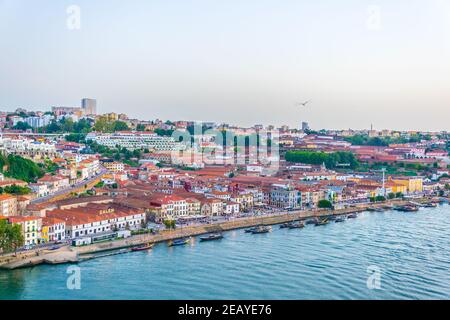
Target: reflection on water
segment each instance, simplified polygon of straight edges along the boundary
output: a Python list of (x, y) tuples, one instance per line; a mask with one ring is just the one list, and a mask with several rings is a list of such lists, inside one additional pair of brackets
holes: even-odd
[[(81, 269), (81, 290), (67, 290), (67, 266), (42, 266), (12, 271), (0, 271), (0, 297), (4, 299), (450, 299), (450, 231), (450, 206), (442, 206), (435, 209), (423, 209), (417, 213), (386, 212), (382, 213), (363, 213), (357, 218), (316, 228), (310, 225), (302, 229), (279, 229), (276, 225), (271, 233), (256, 235), (246, 234), (243, 229), (226, 232), (223, 240), (203, 242), (194, 237), (188, 245), (171, 247), (164, 243), (155, 246), (153, 250), (105, 257), (77, 264)], [(379, 270), (380, 289), (368, 289), (368, 270)]]

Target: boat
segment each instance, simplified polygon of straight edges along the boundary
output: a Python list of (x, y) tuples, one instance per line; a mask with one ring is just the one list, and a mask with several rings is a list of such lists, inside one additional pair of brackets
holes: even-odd
[(280, 225), (280, 229), (286, 228), (290, 228), (289, 227), (291, 223), (284, 223)]
[(290, 229), (295, 229), (304, 228), (305, 226), (304, 222), (298, 221), (299, 222), (295, 222), (289, 223), (291, 224), (287, 227)]
[(437, 206), (437, 204), (435, 203), (427, 203), (423, 205), (425, 208), (436, 208)]
[(351, 214), (350, 214), (346, 217), (349, 219), (353, 219), (357, 218), (357, 214), (355, 213)]
[(412, 205), (406, 205), (396, 208), (397, 211), (404, 212), (416, 212), (420, 209), (416, 206)]
[(403, 208), (403, 212), (415, 212), (419, 211), (419, 208), (416, 206), (406, 206)]
[(271, 231), (271, 227), (269, 226), (261, 226), (257, 227), (253, 232), (252, 230), (252, 234), (260, 234), (267, 233)]
[(257, 229), (259, 227), (252, 227), (247, 229), (246, 228), (245, 233), (251, 233)]
[(152, 249), (154, 246), (154, 244), (145, 244), (147, 245), (143, 245), (135, 247), (134, 247), (130, 250), (134, 252), (142, 251), (146, 251)]
[(374, 212), (377, 210), (374, 208), (370, 207), (366, 209), (366, 211), (370, 212)]
[(171, 246), (178, 246), (185, 245), (189, 243), (191, 239), (189, 238), (179, 238), (181, 239), (176, 239), (170, 242), (169, 245), (169, 246), (173, 247)]
[(345, 222), (343, 221), (345, 221), (345, 217), (341, 216), (335, 219), (335, 223)]
[(327, 219), (323, 219), (319, 220), (316, 224), (315, 222), (315, 226), (320, 226), (325, 225), (329, 223), (329, 220)]
[(319, 219), (317, 218), (312, 218), (314, 219), (310, 219), (306, 221), (306, 224), (315, 224), (319, 222)]
[(213, 233), (208, 235), (200, 237), (201, 242), (202, 241), (206, 241), (219, 240), (224, 238), (222, 234), (220, 233)]

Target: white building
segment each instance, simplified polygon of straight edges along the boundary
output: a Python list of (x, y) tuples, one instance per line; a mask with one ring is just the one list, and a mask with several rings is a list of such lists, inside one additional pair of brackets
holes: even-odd
[(149, 132), (127, 132), (105, 133), (98, 133), (92, 132), (87, 135), (86, 139), (93, 141), (101, 145), (111, 148), (118, 146), (131, 150), (140, 149), (146, 149), (160, 151), (172, 151), (180, 149), (181, 144), (175, 141), (173, 137), (162, 136)]

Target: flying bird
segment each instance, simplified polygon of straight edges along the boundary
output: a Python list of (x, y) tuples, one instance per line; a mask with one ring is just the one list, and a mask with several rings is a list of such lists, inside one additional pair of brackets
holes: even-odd
[(312, 102), (310, 101), (312, 100), (309, 100), (305, 102), (301, 102), (297, 103), (297, 106), (301, 106), (305, 107)]

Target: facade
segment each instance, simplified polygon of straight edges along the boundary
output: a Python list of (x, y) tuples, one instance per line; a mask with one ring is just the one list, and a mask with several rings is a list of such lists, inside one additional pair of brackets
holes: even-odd
[(123, 172), (125, 168), (124, 163), (116, 161), (114, 161), (110, 160), (112, 161), (101, 161), (103, 166), (109, 171), (114, 172)]
[(17, 213), (18, 209), (17, 198), (11, 195), (7, 194), (2, 194), (4, 195), (0, 195), (0, 216), (10, 217), (11, 216), (15, 216)]
[(44, 115), (40, 117), (34, 116), (36, 117), (29, 117), (25, 118), (25, 122), (33, 128), (40, 128), (48, 125), (49, 124), (50, 124), (54, 117), (50, 115)]
[(42, 219), (38, 217), (8, 217), (9, 222), (13, 224), (17, 224), (21, 226), (22, 234), (24, 238), (24, 244), (29, 246), (31, 245), (35, 245), (39, 244), (41, 238), (40, 234), (42, 223)]
[(42, 219), (42, 225), (41, 238), (43, 242), (50, 242), (61, 241), (65, 240), (65, 221), (61, 219), (46, 217)]
[(408, 193), (418, 193), (423, 191), (423, 178), (413, 177), (394, 177), (390, 178), (394, 183), (402, 185), (406, 187)]
[(286, 209), (297, 209), (301, 208), (302, 204), (301, 199), (302, 201), (301, 192), (289, 186), (274, 186), (270, 194), (270, 204), (276, 207)]
[(158, 151), (172, 151), (180, 149), (180, 144), (175, 141), (173, 137), (162, 136), (149, 132), (127, 132), (105, 133), (97, 133), (93, 132), (88, 134), (86, 138), (99, 144), (110, 148), (114, 148), (117, 146), (131, 150), (140, 149), (146, 149)]
[(61, 210), (59, 209), (47, 212), (47, 216), (51, 218), (55, 218), (65, 222), (65, 238), (73, 239), (103, 234), (117, 230), (132, 229), (140, 229), (146, 220), (146, 215), (143, 210), (131, 209), (120, 205), (106, 204), (98, 204), (90, 203), (87, 207), (83, 207)]
[(97, 113), (97, 102), (95, 99), (84, 98), (81, 102), (81, 107), (83, 110), (85, 115), (96, 115)]

